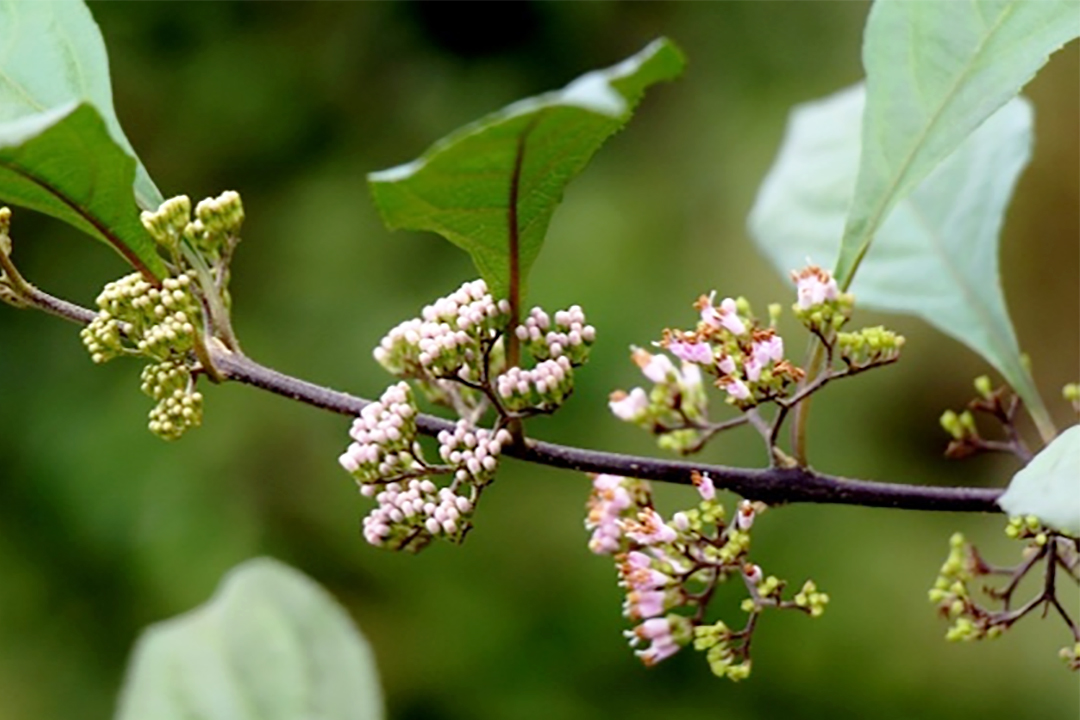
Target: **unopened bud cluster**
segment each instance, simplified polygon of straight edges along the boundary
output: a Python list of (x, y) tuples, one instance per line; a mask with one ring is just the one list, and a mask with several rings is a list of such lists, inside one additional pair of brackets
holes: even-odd
[(881, 326), (864, 328), (855, 332), (841, 332), (837, 334), (836, 343), (842, 358), (848, 365), (862, 367), (891, 361), (897, 358), (905, 341), (904, 337)]
[(569, 309), (555, 312), (553, 324), (547, 312), (538, 307), (534, 307), (527, 318), (514, 330), (526, 349), (537, 361), (567, 357), (572, 365), (582, 365), (587, 359), (590, 347), (595, 342), (596, 332), (594, 327), (586, 324), (585, 316), (581, 307), (573, 304)]
[(186, 274), (164, 279), (159, 287), (155, 287), (139, 273), (133, 273), (106, 285), (95, 301), (100, 309), (97, 316), (80, 334), (95, 363), (105, 362), (125, 353), (141, 355), (161, 360), (184, 354), (192, 348), (200, 315), (199, 305), (192, 292), (192, 278)]
[[(1080, 565), (1076, 541), (1048, 530), (1033, 516), (1010, 518), (1004, 532), (1007, 536), (1024, 542), (1023, 561), (1013, 568), (1000, 568), (987, 565), (973, 546), (958, 532), (950, 539), (950, 553), (928, 595), (929, 599), (951, 623), (945, 635), (948, 641), (968, 641), (997, 638), (1028, 613), (1037, 613), (1042, 606), (1042, 616), (1054, 605), (1060, 613), (1062, 607), (1054, 577), (1060, 575), (1062, 568), (1069, 569)], [(1037, 568), (1043, 569), (1042, 592), (1028, 603), (1017, 602), (1013, 595), (1027, 575)], [(989, 575), (1004, 575), (1000, 589), (975, 583)], [(992, 602), (1001, 605), (1001, 610), (994, 610), (980, 604), (974, 595), (980, 589)], [(1080, 669), (1075, 656), (1068, 647), (1062, 650), (1062, 656), (1072, 669)], [(1066, 624), (1075, 632), (1070, 620), (1065, 616)]]
[[(512, 440), (505, 429), (494, 431), (474, 427), (464, 420), (458, 422), (453, 430), (438, 434), (439, 454), (445, 464), (429, 464), (417, 439), (416, 417), (418, 412), (410, 386), (403, 381), (389, 387), (378, 400), (365, 406), (349, 432), (353, 441), (339, 459), (340, 464), (355, 478), (363, 495), (375, 498), (377, 505), (363, 521), (363, 534), (368, 543), (392, 549), (420, 550), (438, 536), (461, 542), (470, 526), (468, 521), (481, 490), (493, 479), (501, 449)], [(432, 479), (438, 476), (450, 476), (449, 485), (440, 487)]]
[(496, 378), (496, 389), (504, 407), (511, 412), (520, 413), (530, 409), (549, 411), (559, 407), (570, 394), (573, 388), (573, 378), (571, 362), (567, 356), (563, 355), (555, 359), (542, 360), (532, 369), (525, 370), (514, 366)]
[(185, 239), (198, 252), (212, 259), (217, 259), (226, 251), (230, 244), (237, 241), (244, 218), (244, 211), (239, 194), (234, 191), (227, 191), (215, 198), (207, 198), (199, 202), (195, 209), (195, 219), (191, 218), (191, 200), (184, 194), (165, 201), (155, 212), (144, 211), (140, 217), (143, 225), (158, 244), (173, 254), (178, 252), (181, 239)]
[[(513, 440), (504, 426), (507, 419), (557, 409), (573, 389), (573, 368), (585, 361), (596, 334), (579, 307), (557, 312), (554, 321), (542, 310), (535, 307), (515, 335), (536, 362), (532, 368), (505, 367), (504, 337), (510, 330), (510, 306), (508, 300), (495, 300), (481, 278), (424, 307), (419, 317), (402, 322), (387, 333), (372, 354), (391, 374), (416, 381), (429, 400), (452, 407), (461, 417), (452, 431), (444, 430), (437, 437), (442, 464), (428, 464), (416, 439), (415, 417), (418, 413), (410, 387), (403, 381), (390, 388), (378, 402), (367, 406), (352, 428), (353, 441), (339, 461), (358, 480), (365, 495), (374, 496), (379, 504), (364, 522), (364, 536), (370, 543), (392, 548), (418, 550), (439, 535), (460, 542), (470, 527), (468, 520), (483, 488), (493, 481), (502, 450)], [(500, 414), (491, 430), (475, 425), (491, 402)], [(440, 474), (451, 477), (449, 486), (440, 488), (430, 479)]]
[(423, 308), (420, 318), (410, 319), (393, 328), (381, 341), (374, 351), (374, 357), (386, 370), (397, 376), (432, 381), (450, 378), (479, 379), (485, 354), (508, 324), (510, 304), (504, 300), (496, 302), (488, 292), (483, 279), (463, 284), (457, 291)]
[(455, 480), (460, 483), (469, 482), (479, 487), (489, 484), (494, 478), (499, 456), (503, 447), (511, 442), (511, 435), (505, 428), (494, 431), (482, 428), (474, 428), (466, 420), (460, 420), (456, 423), (454, 432), (443, 431), (438, 434), (439, 454), (444, 461), (457, 468), (454, 474)]
[(353, 441), (339, 459), (340, 464), (362, 484), (378, 482), (398, 478), (405, 474), (423, 470), (419, 449), (416, 443), (415, 417), (417, 412), (408, 383), (401, 382), (389, 387), (378, 400), (365, 406), (354, 421), (349, 434)]
[(475, 490), (466, 494), (459, 494), (449, 487), (439, 487), (429, 478), (415, 478), (403, 483), (390, 483), (381, 489), (375, 485), (362, 485), (363, 494), (374, 496), (377, 506), (363, 519), (362, 530), (364, 538), (372, 545), (397, 550), (419, 551), (437, 537), (444, 537), (460, 543), (470, 526), (468, 519), (472, 512), (475, 500)]
[(162, 280), (160, 286), (154, 286), (138, 273), (133, 273), (106, 285), (96, 301), (100, 309), (95, 319), (80, 332), (82, 340), (94, 363), (103, 363), (121, 355), (141, 356), (152, 360), (143, 371), (143, 391), (159, 402), (150, 412), (149, 430), (166, 440), (178, 439), (187, 429), (200, 425), (202, 417), (202, 395), (195, 391), (188, 364), (190, 354), (196, 341), (201, 314), (199, 304), (193, 293), (191, 276), (185, 273)]
[(765, 506), (745, 500), (729, 523), (723, 507), (715, 498), (716, 488), (708, 475), (695, 473), (692, 477), (701, 501), (698, 506), (665, 518), (654, 508), (648, 482), (611, 475), (596, 475), (587, 508), (586, 529), (592, 532), (588, 547), (596, 554), (614, 555), (622, 589), (626, 591), (622, 613), (637, 626), (625, 633), (633, 648), (648, 640), (648, 645), (634, 652), (647, 666), (660, 662), (690, 644), (704, 652), (715, 674), (738, 681), (749, 674), (749, 636), (756, 622), (750, 621), (744, 631), (732, 634), (722, 623), (706, 624), (701, 618), (717, 584), (730, 577), (745, 577), (749, 586), (760, 584), (761, 590), (751, 592), (746, 610), (755, 616), (766, 607), (799, 609), (814, 617), (820, 614), (829, 599), (809, 581), (793, 601), (780, 598), (783, 583), (772, 577), (763, 580), (760, 568), (749, 562), (750, 532), (755, 517)]
[(457, 291), (423, 308), (421, 317), (404, 321), (389, 332), (374, 351), (375, 360), (397, 377), (417, 379), (430, 400), (458, 408), (450, 399), (465, 397), (467, 405), (482, 402), (484, 385), (499, 398), (503, 409), (511, 413), (550, 412), (562, 404), (573, 389), (573, 368), (584, 363), (595, 338), (595, 329), (587, 324), (580, 306), (556, 312), (554, 322), (541, 308), (534, 308), (515, 332), (523, 347), (537, 362), (533, 368), (518, 367), (504, 368), (503, 334), (508, 331), (510, 306), (507, 300), (494, 300), (482, 279), (463, 284)]
[(147, 365), (142, 372), (142, 392), (159, 402), (149, 414), (149, 430), (157, 435), (168, 440), (178, 439), (187, 429), (201, 425), (203, 409), (203, 398), (201, 393), (195, 390), (191, 372), (185, 364), (170, 361)]
[(222, 312), (227, 303), (228, 262), (245, 215), (239, 195), (229, 190), (216, 198), (205, 199), (196, 206), (192, 220), (192, 203), (185, 194), (165, 200), (156, 210), (143, 212), (139, 218), (173, 274), (159, 281), (135, 272), (106, 285), (96, 300), (100, 312), (80, 335), (94, 363), (102, 363), (121, 355), (144, 356), (152, 361), (143, 372), (143, 391), (159, 402), (150, 413), (149, 430), (166, 439), (175, 439), (202, 422), (202, 395), (195, 391), (192, 370), (199, 369), (198, 358), (206, 359), (203, 343), (203, 301), (211, 308), (211, 316), (224, 325), (229, 324)]
[(928, 596), (931, 602), (937, 606), (942, 615), (953, 621), (945, 636), (948, 641), (968, 641), (998, 637), (1005, 628), (994, 624), (992, 614), (982, 609), (974, 602), (968, 585), (980, 572), (980, 562), (972, 547), (961, 533), (955, 533), (950, 540), (950, 552)]

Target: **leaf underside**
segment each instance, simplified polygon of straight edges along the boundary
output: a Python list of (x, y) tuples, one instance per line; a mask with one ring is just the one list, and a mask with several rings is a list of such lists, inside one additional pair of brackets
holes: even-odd
[(116, 720), (185, 720), (196, 717), (207, 720), (377, 720), (383, 717), (381, 692), (371, 650), (344, 610), (318, 585), (294, 569), (264, 557), (241, 564), (225, 577), (211, 601), (184, 615), (149, 627), (139, 640), (129, 666)]
[[(907, 197), (898, 202), (867, 253), (851, 287), (860, 306), (917, 315), (985, 357), (1029, 404), (1040, 402), (1029, 373), (1022, 362), (1020, 348), (1008, 313), (1000, 280), (998, 245), (1005, 212), (1017, 179), (1029, 160), (1033, 121), (1029, 102), (1018, 97), (995, 113)], [(854, 191), (859, 149), (857, 140), (865, 95), (861, 85), (794, 109), (781, 152), (762, 186), (749, 220), (752, 235), (779, 271), (784, 272), (832, 255)]]

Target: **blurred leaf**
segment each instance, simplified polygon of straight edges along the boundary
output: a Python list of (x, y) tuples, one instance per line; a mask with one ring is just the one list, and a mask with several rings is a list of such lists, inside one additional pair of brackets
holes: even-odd
[(104, 120), (110, 136), (130, 156), (136, 159), (134, 191), (139, 208), (155, 210), (163, 199), (123, 132), (113, 106), (107, 55), (102, 35), (85, 4), (81, 2), (22, 2), (18, 0), (0, 0), (0, 122), (6, 122), (87, 101), (96, 108)]
[[(1028, 101), (1018, 97), (996, 112), (906, 198), (898, 202), (879, 230), (851, 288), (860, 306), (917, 315), (980, 354), (1001, 373), (1034, 412), (1046, 413), (1039, 394), (1023, 362), (1000, 283), (998, 245), (1004, 214), (1018, 177), (1031, 156), (1032, 114)], [(803, 266), (807, 258), (819, 259), (833, 255), (853, 193), (859, 153), (859, 124), (866, 96), (861, 85), (794, 109), (780, 154), (762, 186), (749, 219), (751, 233), (781, 273)]]
[(835, 274), (842, 287), (848, 286), (876, 231), (893, 207), (990, 115), (1018, 93), (1055, 50), (1080, 33), (1080, 7), (1075, 0), (976, 0), (969, 2), (906, 2), (881, 0), (872, 6), (864, 36), (863, 60), (867, 77), (867, 101), (862, 134), (864, 140), (854, 196), (844, 232)]
[(538, 255), (552, 215), (566, 188), (605, 140), (625, 124), (648, 86), (676, 77), (683, 71), (684, 59), (677, 47), (666, 39), (658, 39), (636, 55), (608, 69), (585, 74), (562, 89), (520, 101), (446, 136), (413, 162), (369, 175), (371, 192), (387, 226), (392, 229), (429, 230), (438, 233), (468, 252), (496, 297), (507, 296), (509, 272), (509, 214), (512, 179), (520, 152), (521, 162), (517, 207), (522, 291), (523, 298), (529, 269)]
[(1008, 488), (998, 501), (1003, 510), (1012, 517), (1034, 515), (1045, 525), (1080, 538), (1080, 426), (1073, 426), (1062, 433), (1036, 455), (1034, 459), (1015, 475)]
[(157, 624), (144, 632), (136, 647), (121, 696), (117, 720), (314, 720), (373, 720), (383, 717), (381, 692), (370, 648), (344, 610), (318, 585), (299, 572), (267, 557), (243, 563), (226, 576), (210, 602), (183, 616)]
[(112, 138), (100, 114), (89, 104), (71, 103), (39, 113), (0, 123), (0, 201), (26, 207), (58, 218), (111, 245), (129, 262), (142, 273), (161, 277), (168, 273), (156, 252), (154, 242), (140, 222), (131, 189), (136, 163)]

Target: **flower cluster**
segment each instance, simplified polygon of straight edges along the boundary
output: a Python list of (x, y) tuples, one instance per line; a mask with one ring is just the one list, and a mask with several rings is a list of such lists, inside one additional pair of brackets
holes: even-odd
[(454, 432), (443, 431), (438, 434), (439, 454), (444, 461), (457, 468), (454, 478), (459, 482), (470, 482), (479, 487), (489, 484), (493, 480), (497, 466), (497, 459), (503, 447), (511, 442), (510, 433), (505, 429), (493, 431), (482, 428), (473, 428), (466, 420), (460, 420), (456, 423)]
[(553, 411), (566, 400), (573, 388), (573, 369), (586, 361), (596, 334), (594, 328), (586, 324), (582, 309), (577, 306), (555, 313), (554, 320), (541, 308), (533, 308), (524, 322), (515, 329), (516, 337), (537, 363), (533, 368), (515, 367), (505, 368), (503, 339), (510, 322), (508, 300), (494, 300), (482, 279), (463, 284), (458, 290), (423, 309), (420, 317), (401, 322), (383, 338), (374, 352), (375, 359), (387, 370), (398, 377), (415, 379), (431, 401), (449, 406), (462, 413), (497, 398), (503, 412), (521, 414)]
[[(712, 434), (736, 423), (712, 424), (707, 417), (707, 401), (701, 380), (706, 375), (726, 394), (726, 402), (745, 413), (766, 402), (782, 406), (777, 422), (782, 421), (785, 411), (825, 384), (828, 380), (896, 360), (905, 338), (879, 326), (850, 333), (835, 333), (850, 317), (854, 297), (840, 292), (834, 277), (820, 268), (812, 265), (792, 275), (796, 283), (797, 300), (793, 311), (826, 347), (828, 361), (817, 377), (804, 379), (807, 373), (785, 358), (785, 343), (775, 327), (782, 309), (777, 303), (769, 306), (767, 323), (756, 318), (747, 299), (726, 297), (716, 303), (716, 292), (701, 296), (694, 304), (700, 319), (691, 330), (665, 329), (659, 342), (654, 343), (682, 363), (678, 370), (670, 357), (633, 348), (631, 357), (654, 386), (650, 392), (640, 388), (613, 391), (608, 403), (615, 416), (655, 433), (661, 446), (684, 453), (696, 452)], [(775, 432), (763, 429), (771, 450)], [(840, 369), (832, 368), (834, 357), (844, 362)], [(813, 385), (803, 393), (803, 385)]]
[(948, 641), (971, 641), (986, 637), (995, 638), (1003, 632), (1004, 628), (992, 622), (992, 616), (977, 606), (972, 598), (968, 585), (980, 572), (981, 561), (961, 533), (954, 533), (950, 539), (950, 554), (943, 565), (933, 587), (928, 593), (930, 601), (936, 605), (942, 614), (954, 622), (945, 635)]
[(401, 323), (389, 332), (374, 351), (375, 360), (393, 375), (432, 381), (455, 377), (472, 380), (481, 378), (481, 364), (509, 321), (509, 303), (505, 300), (495, 302), (482, 279), (461, 285), (458, 290), (423, 308), (421, 316)]
[(199, 303), (194, 294), (192, 277), (185, 273), (164, 279), (157, 288), (137, 272), (106, 284), (96, 301), (100, 310), (94, 319), (81, 332), (82, 340), (95, 363), (103, 363), (121, 355), (135, 355), (151, 359), (142, 374), (142, 390), (159, 403), (150, 411), (148, 426), (151, 432), (167, 440), (178, 439), (187, 429), (200, 426), (202, 417), (202, 395), (194, 390), (190, 356), (197, 339), (201, 314)]
[[(1070, 629), (1076, 642), (1076, 628), (1059, 598), (1056, 577), (1071, 575), (1075, 580), (1080, 561), (1080, 541), (1043, 527), (1035, 516), (1010, 518), (1004, 532), (1009, 538), (1024, 541), (1023, 561), (1014, 567), (998, 567), (987, 564), (974, 547), (958, 532), (950, 538), (950, 552), (927, 596), (942, 615), (952, 621), (945, 638), (950, 641), (970, 641), (996, 638), (1026, 615), (1042, 609), (1043, 616), (1052, 609), (1060, 615)], [(1014, 603), (1014, 595), (1027, 575), (1040, 566), (1043, 570), (1042, 591), (1027, 603)], [(1080, 669), (1073, 647), (1067, 646), (1061, 650), (1061, 656), (1072, 669)], [(976, 581), (993, 575), (1001, 576), (1003, 585), (999, 588), (975, 585)], [(981, 604), (975, 593), (980, 590), (994, 603), (1003, 606), (998, 611)]]
[(149, 429), (156, 435), (169, 440), (178, 439), (188, 429), (201, 425), (203, 395), (196, 390), (191, 373), (186, 365), (171, 361), (147, 365), (143, 370), (141, 390), (159, 403), (149, 413)]
[(165, 201), (155, 212), (145, 211), (140, 216), (142, 223), (155, 241), (172, 255), (178, 254), (181, 239), (185, 240), (197, 251), (214, 261), (229, 253), (237, 240), (245, 216), (240, 196), (234, 191), (227, 191), (215, 198), (207, 198), (199, 202), (195, 209), (195, 220), (191, 219), (191, 200), (184, 194)]
[(386, 478), (398, 478), (403, 475), (423, 470), (419, 449), (416, 443), (415, 416), (417, 412), (408, 383), (401, 382), (389, 387), (378, 400), (369, 404), (362, 409), (360, 416), (355, 419), (349, 433), (353, 441), (339, 458), (340, 464), (362, 484), (379, 482)]
[(836, 335), (836, 346), (840, 351), (842, 360), (850, 366), (865, 367), (895, 360), (905, 342), (904, 337), (881, 326), (876, 326), (862, 329), (851, 333), (841, 332)]
[(848, 293), (841, 293), (835, 280), (830, 273), (815, 265), (810, 265), (800, 270), (791, 272), (791, 278), (796, 284), (797, 301), (792, 307), (796, 316), (813, 331), (820, 333), (838, 330), (850, 318), (854, 303), (854, 296)]
[(102, 363), (124, 354), (137, 354), (160, 360), (165, 360), (185, 353), (193, 347), (200, 312), (198, 302), (192, 292), (192, 278), (186, 274), (164, 279), (159, 287), (155, 287), (139, 273), (132, 273), (106, 285), (95, 301), (101, 310), (93, 321), (81, 331), (81, 337), (94, 362)]
[(475, 495), (456, 494), (450, 487), (439, 488), (432, 480), (416, 478), (404, 483), (390, 483), (376, 493), (376, 485), (365, 485), (362, 489), (365, 495), (373, 494), (378, 505), (363, 519), (362, 530), (364, 538), (372, 545), (398, 550), (418, 551), (439, 535), (460, 543), (470, 526), (468, 520), (475, 502)]
[[(438, 434), (439, 454), (445, 464), (429, 464), (417, 437), (416, 417), (418, 412), (410, 386), (403, 381), (389, 387), (378, 400), (365, 406), (349, 432), (353, 441), (339, 458), (340, 464), (356, 479), (362, 495), (374, 498), (377, 504), (363, 521), (363, 535), (370, 544), (394, 549), (420, 550), (438, 536), (460, 542), (470, 527), (469, 518), (482, 490), (493, 478), (502, 449), (511, 439), (505, 428), (494, 431), (474, 427), (465, 420), (458, 421), (453, 431), (444, 431)], [(450, 476), (449, 485), (440, 487), (432, 479), (439, 476)]]
[(701, 440), (697, 425), (705, 421), (707, 413), (707, 398), (700, 369), (694, 362), (682, 361), (678, 369), (666, 355), (650, 353), (642, 348), (633, 348), (631, 357), (648, 380), (655, 383), (649, 393), (637, 386), (628, 393), (619, 389), (610, 394), (609, 407), (616, 417), (653, 432), (662, 432), (658, 439), (662, 447), (676, 451), (683, 451), (696, 445)]
[[(767, 607), (798, 609), (812, 616), (820, 615), (829, 598), (809, 581), (791, 601), (780, 597), (785, 584), (774, 577), (763, 578), (760, 568), (749, 562), (750, 529), (764, 505), (743, 501), (731, 522), (727, 521), (723, 506), (717, 501), (715, 485), (708, 475), (695, 473), (691, 476), (702, 502), (696, 507), (665, 518), (653, 507), (649, 485), (644, 481), (609, 475), (594, 476), (585, 528), (592, 532), (588, 547), (596, 554), (614, 555), (620, 585), (626, 592), (622, 612), (636, 626), (625, 633), (633, 648), (648, 640), (648, 646), (634, 651), (647, 666), (660, 662), (691, 643), (705, 654), (715, 674), (737, 680), (749, 675), (749, 639), (759, 614)], [(721, 622), (707, 625), (703, 620), (708, 603), (717, 585), (730, 577), (742, 577), (750, 593), (742, 608), (751, 616), (744, 630), (732, 632)]]
[(515, 333), (524, 344), (525, 349), (537, 360), (565, 357), (574, 365), (581, 365), (587, 360), (589, 349), (595, 340), (596, 332), (594, 326), (587, 325), (581, 306), (573, 305), (568, 309), (555, 312), (553, 325), (548, 314), (539, 307), (534, 307), (523, 323), (516, 328)]
[(560, 406), (570, 394), (573, 388), (571, 361), (563, 354), (556, 359), (542, 360), (533, 369), (525, 370), (515, 366), (496, 378), (496, 389), (504, 408), (512, 412), (519, 413), (531, 408), (545, 413)]

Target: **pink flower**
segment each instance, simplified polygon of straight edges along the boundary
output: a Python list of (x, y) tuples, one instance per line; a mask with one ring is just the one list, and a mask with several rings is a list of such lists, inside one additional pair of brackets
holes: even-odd
[(691, 478), (696, 488), (703, 499), (707, 501), (713, 500), (715, 496), (715, 486), (710, 476), (706, 473), (697, 473), (696, 471), (692, 474)]
[(628, 394), (622, 391), (615, 391), (609, 397), (609, 407), (615, 416), (622, 420), (632, 422), (642, 417), (647, 410), (649, 403), (648, 397), (642, 388), (635, 388)]
[(673, 365), (666, 355), (654, 355), (640, 348), (635, 348), (632, 354), (633, 361), (641, 368), (644, 375), (654, 383), (661, 383), (667, 381), (669, 377), (675, 375), (676, 371)]
[(736, 302), (731, 298), (725, 298), (722, 302), (719, 311), (721, 318), (720, 322), (722, 326), (730, 332), (736, 335), (743, 335), (746, 331), (746, 327), (742, 319), (738, 317)]
[(649, 545), (673, 542), (677, 537), (677, 531), (665, 524), (660, 516), (654, 509), (646, 507), (639, 512), (636, 520), (627, 520), (624, 525), (625, 534), (640, 545)]
[(640, 624), (631, 633), (631, 643), (635, 644), (640, 639), (647, 639), (652, 641), (650, 646), (644, 650), (634, 651), (646, 666), (651, 666), (667, 658), (679, 651), (681, 647), (675, 640), (671, 623), (667, 618), (651, 618)]
[(773, 334), (766, 338), (762, 338), (754, 341), (752, 347), (752, 356), (756, 360), (763, 366), (771, 362), (780, 362), (783, 358), (783, 342), (780, 336)]
[(631, 551), (618, 566), (621, 579), (621, 584), (630, 590), (639, 592), (656, 590), (664, 587), (672, 580), (669, 576), (651, 567), (652, 558), (638, 551)]
[(744, 499), (739, 505), (736, 519), (736, 523), (739, 529), (743, 531), (747, 531), (752, 527), (756, 514), (753, 503)]
[(624, 605), (624, 615), (632, 620), (636, 620), (654, 617), (662, 614), (665, 610), (666, 593), (661, 590), (631, 590), (627, 595)]
[(796, 281), (798, 304), (799, 308), (805, 310), (828, 301), (836, 300), (839, 294), (837, 283), (830, 273), (814, 265), (810, 265), (800, 271), (792, 273), (792, 278)]
[(742, 381), (737, 378), (730, 377), (722, 382), (723, 389), (733, 398), (739, 401), (749, 399), (751, 394), (749, 388)]
[(748, 582), (754, 585), (758, 585), (763, 580), (763, 572), (759, 565), (748, 563), (743, 566), (743, 574)]
[(717, 364), (718, 368), (723, 375), (730, 375), (734, 374), (737, 368), (733, 358), (725, 354), (721, 358)]
[(634, 503), (629, 493), (623, 484), (624, 478), (612, 475), (599, 475), (594, 478), (593, 490), (588, 503), (588, 513), (585, 523), (586, 529), (593, 530), (589, 543), (589, 550), (596, 554), (614, 554), (622, 548), (622, 528), (620, 522), (620, 514)]
[(678, 340), (673, 340), (667, 345), (667, 349), (676, 357), (688, 363), (712, 364), (713, 359), (712, 350), (708, 343), (689, 342)]
[(752, 383), (757, 382), (760, 378), (763, 367), (761, 362), (755, 357), (751, 356), (745, 360), (744, 369), (747, 380)]
[(713, 305), (716, 294), (714, 290), (709, 296), (702, 296), (696, 304), (700, 311), (702, 321), (709, 326), (716, 328), (722, 327), (736, 335), (744, 335), (747, 329), (742, 319), (738, 317), (736, 302), (731, 298), (725, 298), (721, 303), (719, 309)]

